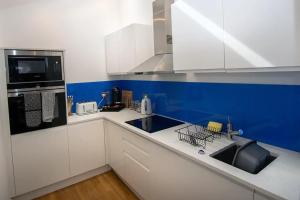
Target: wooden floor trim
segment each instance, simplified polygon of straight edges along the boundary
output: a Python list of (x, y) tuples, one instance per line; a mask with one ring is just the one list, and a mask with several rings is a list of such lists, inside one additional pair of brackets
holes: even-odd
[(112, 170), (103, 174), (93, 177), (89, 179), (73, 185), (57, 191), (36, 199), (37, 200), (139, 200), (138, 198), (126, 185)]
[(40, 189), (34, 191), (26, 194), (15, 197), (12, 197), (12, 200), (31, 200), (35, 198), (40, 197), (46, 194), (52, 193), (53, 192), (67, 187), (72, 185), (83, 181), (96, 176), (107, 172), (111, 170), (111, 168), (107, 165), (108, 166), (101, 167), (83, 174), (68, 179), (54, 184)]

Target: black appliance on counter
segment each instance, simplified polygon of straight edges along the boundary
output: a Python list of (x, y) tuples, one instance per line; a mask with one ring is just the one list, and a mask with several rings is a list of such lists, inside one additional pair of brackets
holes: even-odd
[(111, 89), (111, 103), (112, 104), (103, 106), (100, 110), (102, 112), (118, 112), (125, 108), (125, 104), (123, 103), (122, 102), (122, 93), (120, 89), (121, 88), (115, 87)]
[(27, 50), (7, 49), (5, 51), (7, 78), (8, 99), (9, 109), (10, 129), (12, 135), (59, 126), (67, 124), (66, 109), (66, 103), (65, 86), (63, 64), (63, 51)]
[(164, 117), (158, 115), (154, 115), (148, 117), (137, 119), (129, 121), (126, 121), (126, 123), (131, 125), (135, 127), (143, 130), (149, 133), (153, 133), (159, 131), (173, 127), (184, 124), (184, 123), (179, 121)]
[(112, 92), (111, 97), (112, 101), (112, 105), (116, 105), (121, 103), (122, 99), (122, 94), (120, 88), (116, 87), (114, 87), (113, 89), (112, 87)]

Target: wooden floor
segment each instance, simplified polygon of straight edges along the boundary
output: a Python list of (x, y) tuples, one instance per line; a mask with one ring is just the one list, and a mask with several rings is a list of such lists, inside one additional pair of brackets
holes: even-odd
[(35, 200), (139, 200), (120, 179), (116, 175), (113, 171), (109, 172), (105, 173), (87, 180), (68, 187), (39, 198)]

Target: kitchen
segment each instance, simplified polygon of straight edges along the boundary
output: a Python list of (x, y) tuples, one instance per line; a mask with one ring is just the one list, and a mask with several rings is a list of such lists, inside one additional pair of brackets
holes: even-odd
[(0, 0), (0, 131), (0, 199), (151, 199), (155, 200), (168, 199), (300, 199), (300, 152), (299, 123), (300, 115), (297, 108), (300, 102), (300, 3), (296, 0), (277, 1), (265, 0), (215, 0), (211, 1), (197, 0), (110, 0), (68, 1)]

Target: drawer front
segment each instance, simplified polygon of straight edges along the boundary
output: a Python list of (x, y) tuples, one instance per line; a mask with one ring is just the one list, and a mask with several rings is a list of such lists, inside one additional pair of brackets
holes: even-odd
[(122, 135), (123, 140), (129, 141), (128, 142), (136, 147), (142, 151), (148, 154), (150, 154), (152, 149), (153, 145), (150, 141), (139, 136), (134, 133), (130, 132), (125, 129), (124, 128), (123, 137)]
[(150, 178), (150, 170), (130, 155), (125, 152), (124, 153), (124, 158), (125, 174), (124, 174), (126, 182), (144, 199), (149, 199), (150, 193), (151, 190), (149, 190), (150, 186), (149, 182)]
[(146, 168), (149, 169), (149, 164), (150, 157), (149, 159), (149, 154), (140, 148), (130, 141), (126, 140), (128, 139), (123, 138), (123, 151), (129, 155), (137, 161)]

